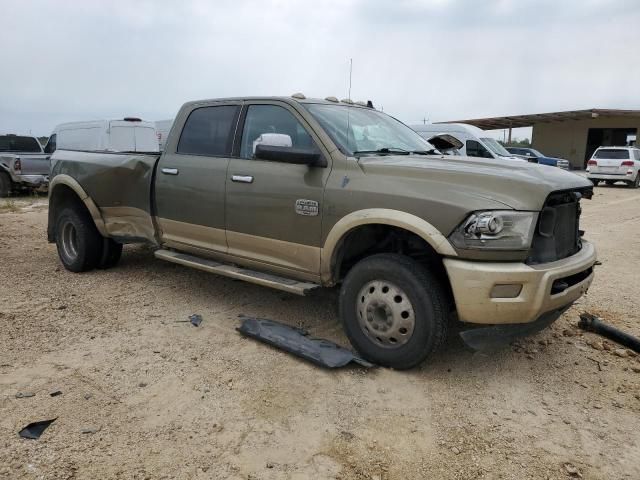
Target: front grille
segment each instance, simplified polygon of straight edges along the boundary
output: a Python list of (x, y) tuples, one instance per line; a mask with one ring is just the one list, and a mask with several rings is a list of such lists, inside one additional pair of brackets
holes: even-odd
[(581, 197), (580, 192), (554, 192), (548, 197), (544, 207), (539, 216), (527, 262), (529, 264), (537, 264), (555, 261), (568, 257), (578, 252), (581, 247), (579, 220), (581, 210), (579, 202)]

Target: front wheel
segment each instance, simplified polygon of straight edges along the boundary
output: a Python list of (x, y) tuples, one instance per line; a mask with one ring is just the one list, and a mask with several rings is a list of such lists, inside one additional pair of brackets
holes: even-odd
[(419, 364), (440, 347), (446, 338), (448, 317), (446, 297), (438, 280), (420, 264), (408, 257), (396, 254), (379, 254), (361, 260), (349, 271), (341, 286), (339, 309), (345, 331), (352, 345), (368, 360), (381, 365), (399, 369), (408, 369)]

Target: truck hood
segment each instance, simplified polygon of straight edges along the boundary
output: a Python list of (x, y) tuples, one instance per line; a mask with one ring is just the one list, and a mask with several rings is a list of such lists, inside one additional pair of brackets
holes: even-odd
[(525, 210), (540, 211), (549, 194), (555, 191), (580, 189), (591, 190), (592, 184), (586, 178), (554, 167), (534, 164), (523, 161), (510, 161), (458, 156), (366, 156), (359, 159), (359, 164), (366, 174), (391, 176), (423, 181), (425, 192), (429, 190), (429, 185), (452, 192), (459, 192), (478, 199), (490, 200), (516, 210)]

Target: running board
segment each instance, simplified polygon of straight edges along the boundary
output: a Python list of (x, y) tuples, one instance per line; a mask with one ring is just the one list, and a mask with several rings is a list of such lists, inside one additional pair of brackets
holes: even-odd
[(256, 271), (195, 256), (169, 250), (161, 249), (154, 252), (155, 256), (160, 259), (212, 273), (256, 284), (273, 288), (302, 296), (306, 295), (311, 291), (320, 287), (318, 283), (304, 282), (271, 274)]

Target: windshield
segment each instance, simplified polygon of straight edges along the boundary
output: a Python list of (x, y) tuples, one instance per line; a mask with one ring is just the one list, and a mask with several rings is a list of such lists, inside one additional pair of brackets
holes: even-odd
[(372, 109), (353, 107), (342, 105), (312, 104), (305, 104), (307, 109), (321, 125), (344, 154), (355, 155), (359, 153), (379, 153), (384, 154), (397, 153), (424, 152), (432, 150), (434, 147), (407, 126), (390, 116)]
[(26, 136), (2, 135), (0, 138), (0, 152), (18, 152), (41, 153), (41, 147), (36, 138)]
[(503, 146), (494, 139), (487, 137), (483, 137), (485, 138), (480, 138), (487, 147), (494, 153), (500, 156), (504, 156), (508, 157), (513, 155), (507, 151)]

